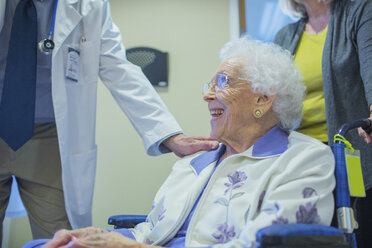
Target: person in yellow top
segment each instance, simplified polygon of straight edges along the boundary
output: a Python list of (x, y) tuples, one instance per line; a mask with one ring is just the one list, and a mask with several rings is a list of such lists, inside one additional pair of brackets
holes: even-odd
[(322, 67), (322, 57), (324, 44), (327, 32), (327, 27), (319, 33), (311, 33), (303, 32), (299, 42), (295, 56), (295, 63), (302, 73), (303, 77), (302, 81), (307, 86), (307, 93), (303, 105), (303, 118), (300, 126), (297, 131), (315, 138), (323, 142), (328, 142), (326, 117), (325, 106), (325, 102), (323, 90)]
[[(371, 37), (372, 31), (372, 0), (279, 0), (284, 13), (301, 18), (296, 22), (285, 26), (276, 34), (275, 43), (290, 51), (295, 57), (295, 61), (304, 77), (303, 81), (307, 86), (307, 96), (304, 104), (303, 121), (299, 131), (309, 135), (329, 144), (333, 144), (333, 137), (342, 125), (355, 119), (368, 118), (372, 119), (372, 41)], [(357, 198), (355, 203), (357, 210), (357, 220), (360, 228), (356, 231), (359, 248), (372, 248), (372, 237), (370, 233), (372, 221), (372, 134), (368, 134), (359, 128), (358, 132), (349, 132), (345, 138), (351, 142), (354, 148), (360, 150), (364, 184), (366, 191), (366, 198)]]

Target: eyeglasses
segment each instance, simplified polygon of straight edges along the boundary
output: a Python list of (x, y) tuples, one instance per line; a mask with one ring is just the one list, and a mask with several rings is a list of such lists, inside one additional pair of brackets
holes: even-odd
[[(227, 84), (231, 84), (231, 80), (226, 74), (218, 73), (220, 74), (216, 74), (209, 83), (204, 83), (203, 86), (202, 91), (203, 89), (203, 94), (204, 94), (210, 89), (213, 87), (214, 91), (218, 92), (225, 88)], [(237, 79), (242, 80), (249, 81), (248, 79), (240, 77), (237, 77)]]

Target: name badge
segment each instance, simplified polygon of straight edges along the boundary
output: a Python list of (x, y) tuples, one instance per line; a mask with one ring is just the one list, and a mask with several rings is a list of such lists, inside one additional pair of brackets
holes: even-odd
[(350, 196), (359, 197), (365, 197), (365, 191), (362, 172), (360, 157), (360, 151), (355, 149), (353, 154), (349, 149), (345, 148), (345, 154), (346, 166), (348, 177), (348, 181)]
[(67, 62), (66, 73), (66, 78), (67, 78), (73, 81), (78, 82), (79, 78), (80, 70), (80, 55), (79, 51), (72, 48), (68, 48)]

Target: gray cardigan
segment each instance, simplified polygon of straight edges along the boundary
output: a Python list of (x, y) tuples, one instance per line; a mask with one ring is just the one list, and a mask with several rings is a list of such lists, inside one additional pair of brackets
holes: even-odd
[[(372, 0), (336, 0), (332, 3), (327, 35), (323, 51), (322, 60), (323, 88), (325, 100), (329, 144), (333, 144), (333, 136), (343, 124), (352, 120), (369, 117), (369, 107), (372, 103)], [(294, 54), (307, 20), (304, 18), (295, 23), (287, 25), (279, 31), (275, 38), (275, 42)], [(363, 140), (359, 137), (357, 131), (353, 130), (346, 137), (353, 145), (353, 147), (361, 150), (362, 163), (364, 178), (366, 189), (372, 188), (372, 145), (366, 145)]]

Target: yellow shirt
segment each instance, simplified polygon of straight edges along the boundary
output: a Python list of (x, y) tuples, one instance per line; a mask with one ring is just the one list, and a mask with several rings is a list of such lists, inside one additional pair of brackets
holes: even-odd
[(322, 68), (322, 54), (328, 27), (326, 27), (321, 33), (315, 34), (308, 34), (303, 32), (295, 54), (295, 64), (297, 65), (303, 76), (303, 82), (307, 88), (305, 99), (303, 103), (303, 117), (302, 122), (297, 131), (315, 138), (323, 142), (328, 141), (325, 107), (325, 103), (323, 91)]

